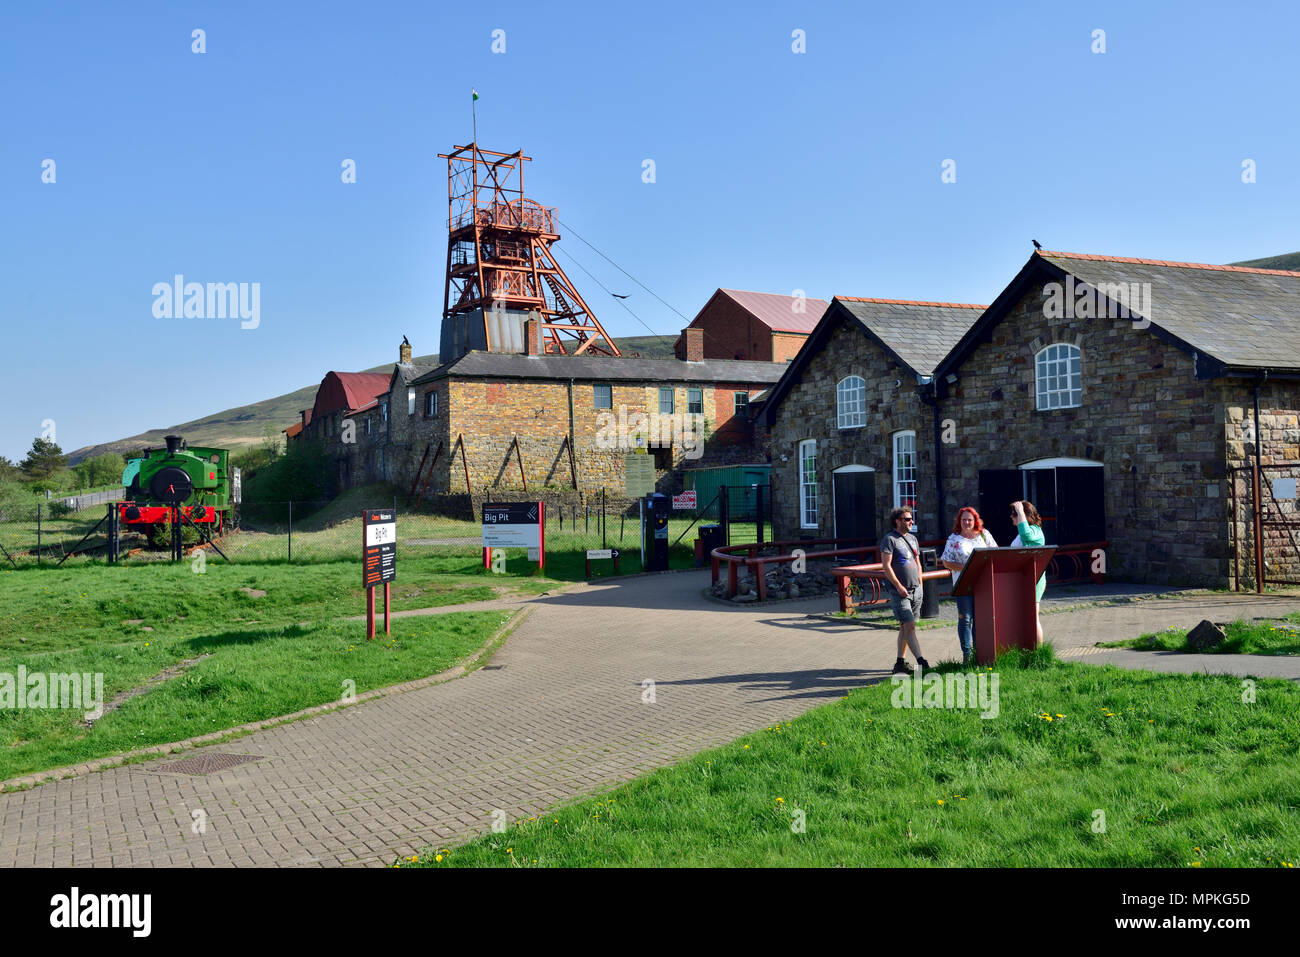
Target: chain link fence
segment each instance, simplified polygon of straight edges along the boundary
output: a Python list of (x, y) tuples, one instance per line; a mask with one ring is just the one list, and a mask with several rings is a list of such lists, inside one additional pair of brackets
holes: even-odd
[[(400, 497), (369, 503), (369, 507), (391, 507), (396, 511), (400, 557), (443, 556), (482, 559), (481, 511), (484, 503), (543, 502), (548, 572), (556, 560), (571, 572), (585, 562), (587, 550), (617, 549), (623, 557), (620, 572), (640, 570), (642, 500), (600, 491), (589, 493), (549, 489), (540, 491), (496, 490), (489, 494), (449, 496), (411, 511)], [(243, 502), (235, 514), (235, 524), (218, 530), (212, 525), (182, 523), (182, 549), (186, 556), (203, 547), (212, 561), (223, 558), (233, 563), (308, 563), (359, 560), (362, 546), (361, 509), (341, 511), (338, 505), (325, 501)], [(58, 501), (0, 506), (0, 562), (12, 567), (45, 566), (109, 559), (116, 531), (116, 560), (122, 563), (169, 561), (170, 526), (141, 526), (113, 519), (114, 504), (101, 504), (79, 509)], [(679, 499), (669, 515), (669, 539), (674, 567), (687, 567), (716, 544), (770, 540), (770, 492), (766, 486), (739, 486), (720, 490), (712, 499), (684, 508), (687, 499)]]

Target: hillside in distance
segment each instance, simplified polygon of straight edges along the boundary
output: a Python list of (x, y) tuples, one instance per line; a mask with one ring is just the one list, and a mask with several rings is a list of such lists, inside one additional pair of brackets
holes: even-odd
[(1300, 251), (1276, 256), (1238, 262), (1230, 265), (1268, 269), (1272, 269), (1292, 271), (1300, 271)]
[[(299, 410), (312, 407), (319, 381), (289, 393), (211, 414), (198, 419), (148, 431), (132, 436), (83, 447), (68, 453), (71, 465), (85, 458), (111, 452), (125, 453), (145, 447), (161, 447), (166, 434), (179, 434), (191, 445), (237, 450), (262, 444), (269, 428), (278, 436), (280, 431), (300, 420)], [(624, 355), (638, 354), (645, 358), (673, 358), (672, 347), (676, 335), (621, 337), (616, 340)], [(437, 366), (437, 354), (413, 358), (416, 365)], [(392, 362), (367, 369), (350, 371), (389, 373), (393, 369)]]

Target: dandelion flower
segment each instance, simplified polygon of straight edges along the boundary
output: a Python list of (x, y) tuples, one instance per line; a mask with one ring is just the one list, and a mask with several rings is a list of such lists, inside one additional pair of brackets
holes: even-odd
[(944, 799), (939, 799), (937, 803), (940, 805), (944, 805), (945, 803)]
[(439, 854), (435, 856), (435, 862), (441, 862), (443, 858), (444, 857), (440, 854)]

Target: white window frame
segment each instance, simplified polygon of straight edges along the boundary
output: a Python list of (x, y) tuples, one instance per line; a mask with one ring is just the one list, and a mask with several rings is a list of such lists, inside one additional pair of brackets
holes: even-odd
[(818, 513), (816, 467), (816, 439), (800, 441), (798, 446), (797, 465), (799, 480), (800, 527), (804, 529), (818, 529)]
[(435, 391), (431, 391), (425, 394), (425, 416), (429, 418), (436, 418), (438, 413), (438, 393)]
[(747, 418), (749, 409), (749, 393), (744, 391), (733, 392), (733, 415)]
[(1036, 354), (1034, 363), (1036, 411), (1047, 411), (1082, 407), (1082, 355), (1079, 347), (1071, 343), (1054, 343), (1046, 346)]
[(866, 385), (864, 377), (851, 375), (840, 380), (836, 385), (837, 425), (840, 430), (862, 428), (866, 426)]
[[(892, 434), (892, 483), (893, 507), (907, 507), (913, 509), (914, 519), (917, 506), (917, 472), (916, 433), (910, 429)], [(906, 440), (910, 440), (910, 450), (899, 446)], [(910, 502), (905, 494), (909, 485), (911, 493)], [(910, 462), (903, 457), (910, 455)]]
[(408, 388), (407, 392), (408, 406), (408, 416), (415, 414), (416, 408), (416, 390), (413, 388)]

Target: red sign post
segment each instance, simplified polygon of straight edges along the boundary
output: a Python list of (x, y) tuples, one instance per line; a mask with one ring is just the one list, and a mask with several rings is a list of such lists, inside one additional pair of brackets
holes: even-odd
[(375, 638), (375, 586), (382, 584), (384, 589), (384, 608), (385, 634), (390, 633), (390, 584), (395, 578), (396, 541), (395, 526), (395, 511), (391, 509), (363, 509), (363, 586), (366, 592), (367, 616), (367, 640)]

